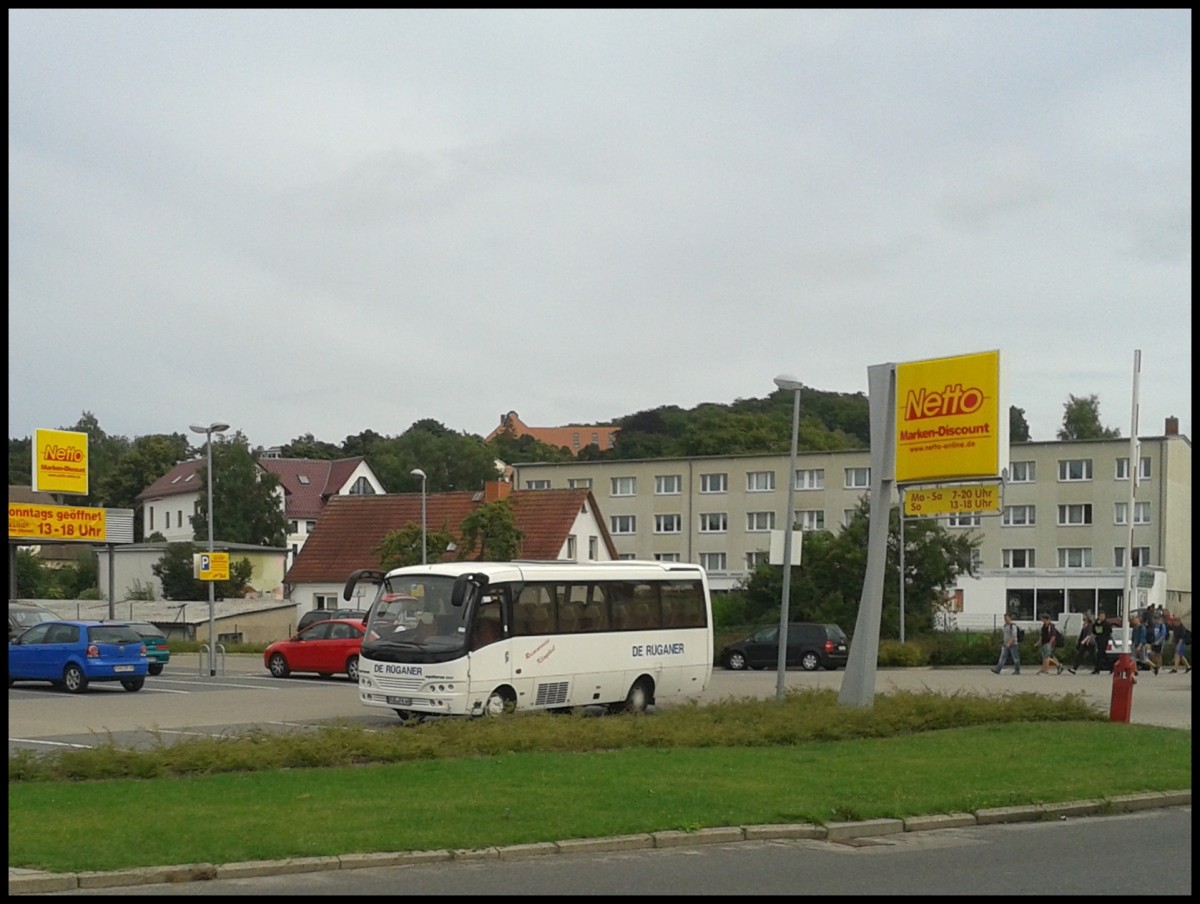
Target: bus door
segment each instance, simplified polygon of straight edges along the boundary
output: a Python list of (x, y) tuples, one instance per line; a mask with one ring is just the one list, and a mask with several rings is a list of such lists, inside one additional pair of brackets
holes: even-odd
[(469, 636), (469, 657), (468, 670), (472, 697), (489, 694), (495, 687), (512, 684), (511, 644), (504, 641), (509, 634), (506, 616), (507, 607), (505, 603), (508, 594), (504, 587), (487, 587), (475, 605)]

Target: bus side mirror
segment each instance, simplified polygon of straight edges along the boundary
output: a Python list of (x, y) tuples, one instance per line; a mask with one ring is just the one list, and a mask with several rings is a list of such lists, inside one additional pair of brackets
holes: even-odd
[(469, 597), (472, 587), (480, 591), (488, 586), (490, 580), (486, 574), (478, 573), (468, 573), (459, 576), (455, 581), (451, 596), (451, 605), (455, 607), (461, 607)]
[(344, 599), (348, 602), (352, 599), (354, 589), (361, 580), (368, 578), (374, 582), (382, 584), (384, 580), (385, 576), (383, 572), (375, 569), (358, 569), (351, 574), (347, 580), (342, 593)]

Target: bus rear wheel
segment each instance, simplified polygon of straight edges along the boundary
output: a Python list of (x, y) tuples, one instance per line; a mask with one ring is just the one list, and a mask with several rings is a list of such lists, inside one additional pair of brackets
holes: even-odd
[(643, 677), (635, 681), (631, 687), (624, 702), (610, 707), (610, 711), (620, 713), (644, 714), (653, 701), (652, 688), (649, 679)]

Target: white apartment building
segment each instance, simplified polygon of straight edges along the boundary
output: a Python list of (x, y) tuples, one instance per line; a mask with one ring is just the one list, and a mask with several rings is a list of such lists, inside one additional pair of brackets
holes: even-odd
[[(1045, 611), (1056, 617), (1086, 611), (1116, 614), (1125, 581), (1125, 553), (1129, 528), (1129, 439), (1014, 443), (1010, 448), (1010, 476), (1003, 492), (1002, 514), (940, 517), (948, 530), (971, 530), (981, 537), (976, 576), (964, 579), (951, 593), (956, 623), (962, 627), (991, 627), (1009, 605), (1021, 620), (1032, 620)], [(621, 558), (695, 562), (707, 569), (714, 590), (732, 590), (769, 556), (771, 530), (787, 528), (789, 454), (756, 454), (674, 459), (513, 464), (513, 487), (521, 490), (590, 487)], [(1177, 433), (1177, 423), (1169, 419), (1164, 436), (1141, 438), (1133, 512), (1133, 567), (1153, 584), (1134, 605), (1191, 606), (1191, 443)], [(837, 531), (846, 523), (870, 488), (870, 452), (863, 450), (799, 453), (795, 473), (794, 524), (806, 531)]]

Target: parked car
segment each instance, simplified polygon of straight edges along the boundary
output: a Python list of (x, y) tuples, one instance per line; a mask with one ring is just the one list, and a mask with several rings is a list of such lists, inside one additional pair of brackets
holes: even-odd
[(47, 609), (33, 604), (16, 603), (10, 601), (9, 608), (8, 636), (10, 641), (15, 637), (27, 629), (43, 622), (56, 620), (60, 617), (55, 613)]
[(169, 641), (162, 631), (154, 625), (148, 622), (127, 622), (130, 626), (140, 634), (146, 645), (149, 662), (149, 674), (153, 676), (161, 674), (170, 657)]
[(293, 672), (315, 672), (325, 679), (336, 673), (345, 673), (355, 683), (358, 679), (358, 661), (364, 630), (364, 624), (356, 619), (333, 619), (312, 624), (289, 639), (277, 641), (268, 646), (264, 653), (264, 664), (274, 677), (286, 678)]
[(336, 619), (347, 619), (360, 621), (365, 624), (369, 613), (365, 610), (349, 609), (315, 609), (304, 614), (299, 620), (297, 627), (297, 633), (317, 622)]
[(126, 691), (138, 691), (143, 687), (149, 667), (146, 645), (139, 633), (130, 624), (79, 620), (55, 620), (37, 624), (10, 641), (8, 652), (8, 678), (10, 687), (17, 681), (33, 680), (48, 681), (73, 693), (83, 693), (92, 681), (119, 681)]
[[(797, 623), (788, 625), (786, 664), (811, 671), (821, 667), (832, 670), (845, 666), (848, 658), (848, 638), (837, 624)], [(725, 646), (719, 655), (719, 661), (724, 667), (734, 670), (777, 667), (779, 651), (779, 625), (758, 628), (746, 637)]]

